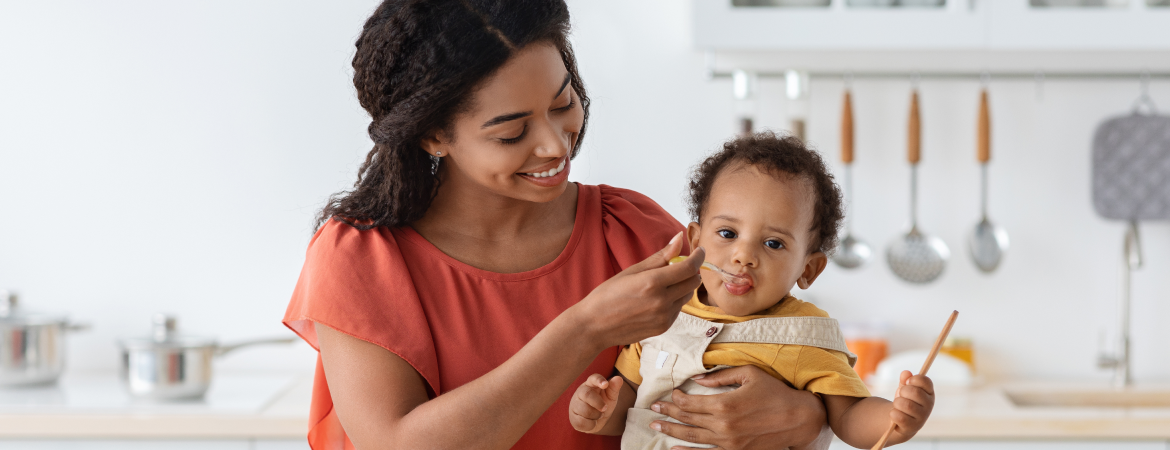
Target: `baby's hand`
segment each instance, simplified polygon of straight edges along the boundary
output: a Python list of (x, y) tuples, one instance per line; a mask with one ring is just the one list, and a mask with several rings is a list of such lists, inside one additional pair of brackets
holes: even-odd
[(896, 426), (894, 433), (900, 435), (899, 442), (904, 442), (914, 436), (925, 424), (933, 408), (935, 398), (933, 384), (928, 377), (921, 375), (913, 375), (908, 371), (903, 371), (900, 375), (900, 382), (893, 403), (893, 408), (890, 413), (890, 418)]
[(577, 390), (570, 402), (570, 422), (576, 430), (587, 433), (597, 433), (603, 428), (612, 414), (624, 381), (621, 376), (615, 376), (609, 380), (598, 374), (592, 374)]

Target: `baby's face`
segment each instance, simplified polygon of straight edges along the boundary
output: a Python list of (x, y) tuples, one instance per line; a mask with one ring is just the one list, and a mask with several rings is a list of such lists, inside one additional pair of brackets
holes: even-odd
[(701, 291), (700, 298), (706, 304), (717, 307), (729, 314), (739, 316), (749, 315), (775, 305), (789, 293), (795, 283), (806, 289), (826, 266), (827, 258), (822, 252), (808, 252), (815, 235), (810, 229), (813, 223), (815, 194), (811, 183), (807, 179), (792, 177), (777, 177), (742, 163), (737, 163), (722, 170), (717, 176), (702, 214), (702, 223), (688, 224), (688, 238), (693, 248), (700, 246), (706, 250), (706, 260), (732, 273), (746, 275), (751, 283), (747, 285), (725, 284), (720, 276), (710, 271), (701, 271), (705, 296)]

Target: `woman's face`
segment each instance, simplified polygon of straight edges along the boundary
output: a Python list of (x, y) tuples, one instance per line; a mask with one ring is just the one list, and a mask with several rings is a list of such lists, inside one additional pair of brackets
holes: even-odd
[(584, 114), (577, 95), (569, 83), (569, 74), (556, 47), (548, 43), (534, 43), (520, 50), (473, 94), (468, 109), (454, 118), (449, 134), (441, 133), (423, 141), (423, 148), (434, 156), (441, 151), (444, 187), (481, 188), (505, 197), (534, 202), (547, 202), (558, 198), (566, 188), (570, 164), (568, 156), (583, 126)]

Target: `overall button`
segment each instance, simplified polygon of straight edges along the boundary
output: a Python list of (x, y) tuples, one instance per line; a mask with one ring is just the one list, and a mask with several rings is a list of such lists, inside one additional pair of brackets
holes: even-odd
[(717, 327), (713, 326), (706, 331), (706, 336), (709, 337), (715, 335), (718, 330)]

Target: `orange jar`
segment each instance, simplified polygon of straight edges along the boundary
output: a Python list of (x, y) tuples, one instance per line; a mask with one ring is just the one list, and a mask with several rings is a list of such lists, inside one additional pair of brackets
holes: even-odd
[(886, 336), (887, 327), (882, 323), (851, 323), (842, 325), (842, 331), (845, 336), (846, 344), (850, 351), (857, 355), (857, 361), (854, 367), (855, 371), (863, 381), (869, 376), (875, 372), (878, 365), (888, 354), (888, 348)]

